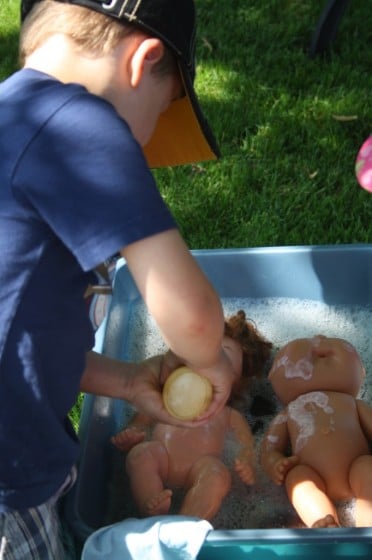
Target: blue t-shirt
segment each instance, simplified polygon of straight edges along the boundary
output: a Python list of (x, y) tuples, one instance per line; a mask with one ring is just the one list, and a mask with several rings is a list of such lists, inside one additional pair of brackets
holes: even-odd
[(79, 445), (66, 416), (76, 400), (87, 351), (93, 347), (94, 339), (83, 296), (88, 283), (92, 280), (92, 269), (130, 243), (176, 226), (156, 187), (141, 150), (129, 128), (110, 104), (76, 84), (65, 85), (47, 75), (25, 68), (0, 84), (0, 511), (29, 507), (42, 503), (57, 491), (77, 458)]

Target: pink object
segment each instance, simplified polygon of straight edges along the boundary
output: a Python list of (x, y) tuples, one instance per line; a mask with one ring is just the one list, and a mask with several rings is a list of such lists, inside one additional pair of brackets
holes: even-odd
[(355, 168), (357, 179), (361, 187), (370, 192), (372, 192), (372, 135), (367, 138), (367, 139), (363, 144), (360, 149), (357, 156)]

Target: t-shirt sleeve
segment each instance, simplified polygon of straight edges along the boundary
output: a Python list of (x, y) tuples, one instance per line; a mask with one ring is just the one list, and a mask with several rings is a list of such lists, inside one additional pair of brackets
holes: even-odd
[(18, 191), (38, 213), (42, 219), (77, 258), (84, 270), (89, 270), (127, 245), (154, 234), (176, 227), (175, 221), (159, 192), (152, 174), (147, 165), (141, 148), (134, 138), (127, 124), (118, 115), (112, 106), (99, 98), (87, 93), (80, 93), (61, 106), (37, 132), (25, 151), (18, 164), (13, 184)]

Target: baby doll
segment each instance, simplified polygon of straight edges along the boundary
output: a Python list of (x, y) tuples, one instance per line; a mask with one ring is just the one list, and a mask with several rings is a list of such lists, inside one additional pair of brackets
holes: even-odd
[[(365, 371), (360, 358), (354, 347), (345, 340), (318, 335), (311, 338), (296, 339), (288, 343), (277, 355), (269, 374), (269, 379), (276, 395), (286, 408), (273, 419), (265, 435), (261, 450), (261, 464), (274, 483), (280, 484), (284, 482), (289, 499), (305, 525), (309, 527), (335, 527), (340, 525), (335, 506), (338, 501), (355, 498), (355, 526), (372, 526), (372, 458), (369, 448), (369, 441), (372, 437), (372, 409), (364, 402), (356, 398), (365, 376)], [(292, 454), (287, 456), (290, 446)]]
[[(167, 514), (170, 510), (173, 491), (178, 488), (184, 489), (185, 493), (179, 514), (211, 519), (217, 512), (231, 485), (231, 476), (229, 468), (221, 461), (226, 437), (230, 431), (239, 445), (239, 451), (234, 463), (234, 469), (244, 483), (250, 486), (254, 481), (254, 441), (249, 425), (242, 414), (227, 404), (223, 409), (204, 424), (193, 428), (183, 428), (158, 423), (154, 425), (151, 419), (137, 414), (126, 429), (113, 436), (112, 441), (120, 451), (128, 451), (126, 459), (126, 468), (130, 481), (132, 494), (140, 514), (146, 516)], [(230, 400), (247, 388), (249, 378), (261, 373), (270, 354), (271, 344), (263, 338), (253, 325), (247, 321), (244, 311), (240, 311), (225, 323), (225, 336), (222, 344), (234, 367), (236, 378)], [(152, 427), (151, 441), (145, 441), (145, 427)]]

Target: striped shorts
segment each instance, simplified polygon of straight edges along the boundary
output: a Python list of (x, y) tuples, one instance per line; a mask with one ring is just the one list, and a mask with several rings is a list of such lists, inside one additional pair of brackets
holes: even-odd
[(71, 488), (76, 478), (76, 469), (73, 470), (55, 496), (39, 506), (30, 509), (0, 513), (0, 560), (65, 560), (66, 557), (63, 546), (59, 516), (58, 499)]

